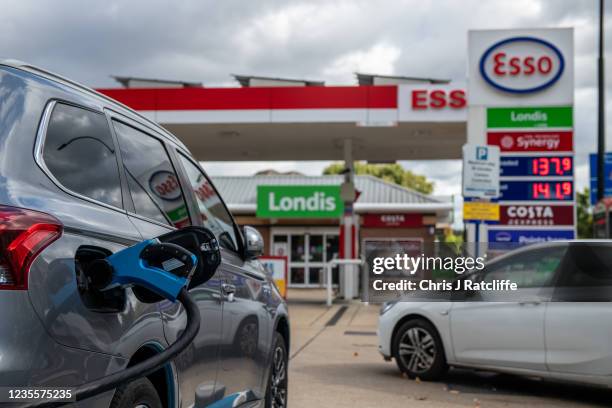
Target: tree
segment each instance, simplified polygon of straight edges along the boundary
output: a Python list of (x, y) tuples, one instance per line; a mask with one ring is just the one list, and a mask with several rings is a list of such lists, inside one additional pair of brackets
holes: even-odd
[(579, 239), (593, 238), (593, 220), (590, 202), (590, 192), (588, 187), (585, 187), (583, 191), (576, 194), (577, 206), (577, 230)]
[[(425, 176), (416, 174), (396, 163), (390, 164), (370, 164), (363, 162), (355, 162), (355, 174), (362, 175), (371, 175), (389, 182), (397, 184), (415, 190), (424, 194), (432, 194), (434, 187), (434, 183), (428, 180)], [(338, 174), (342, 174), (345, 169), (344, 163), (334, 163), (323, 169), (323, 174), (327, 175)]]

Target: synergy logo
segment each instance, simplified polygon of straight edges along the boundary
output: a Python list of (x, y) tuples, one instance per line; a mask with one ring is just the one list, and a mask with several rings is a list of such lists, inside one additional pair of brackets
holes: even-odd
[(559, 49), (551, 43), (540, 38), (524, 36), (505, 39), (494, 44), (485, 51), (480, 60), (479, 68), (482, 78), (491, 86), (501, 91), (511, 93), (528, 93), (541, 91), (551, 86), (558, 81), (563, 73), (565, 64), (563, 56)]
[(573, 145), (573, 136), (571, 131), (548, 131), (528, 132), (515, 131), (511, 132), (489, 132), (487, 135), (487, 144), (499, 146), (502, 151), (509, 152), (525, 152), (548, 151), (552, 152), (561, 151), (572, 151)]

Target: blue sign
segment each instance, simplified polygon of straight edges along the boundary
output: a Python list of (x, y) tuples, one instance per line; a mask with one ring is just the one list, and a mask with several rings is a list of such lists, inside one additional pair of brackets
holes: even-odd
[(573, 158), (570, 156), (538, 156), (534, 157), (516, 156), (503, 156), (500, 162), (500, 176), (557, 176), (573, 176)]
[(573, 230), (488, 230), (488, 241), (494, 243), (514, 243), (529, 244), (541, 242), (545, 242), (559, 240), (570, 240), (575, 238)]
[[(595, 205), (597, 201), (597, 190), (598, 192), (597, 183), (597, 155), (593, 153), (589, 155), (590, 169), (590, 199), (591, 205)], [(604, 184), (605, 182), (604, 196), (608, 197), (612, 196), (612, 152), (607, 152), (604, 159), (605, 160), (604, 171), (605, 177)]]
[[(535, 37), (522, 36), (520, 37), (513, 37), (497, 42), (487, 49), (480, 59), (479, 68), (482, 77), (487, 83), (498, 90), (510, 93), (522, 94), (536, 92), (543, 90), (551, 86), (558, 81), (563, 73), (565, 65), (564, 58), (561, 52), (556, 46), (549, 42)], [(502, 77), (506, 77), (507, 69), (512, 69), (517, 72), (508, 72), (512, 75), (516, 76), (524, 70), (523, 75), (531, 75), (538, 72), (543, 78), (543, 82), (524, 88), (517, 87), (502, 83), (499, 78), (493, 78), (487, 71), (487, 62), (490, 57), (494, 66), (498, 70)], [(517, 43), (525, 43), (541, 47), (548, 51), (537, 60), (533, 56), (528, 63), (527, 58), (522, 61), (516, 61), (512, 62), (504, 60), (505, 56), (503, 49), (507, 47), (510, 48)], [(556, 57), (558, 61), (555, 65), (551, 56)], [(495, 50), (500, 52), (494, 54)], [(550, 75), (550, 79), (546, 78)]]
[(573, 181), (500, 181), (500, 201), (573, 201), (574, 197), (573, 186)]

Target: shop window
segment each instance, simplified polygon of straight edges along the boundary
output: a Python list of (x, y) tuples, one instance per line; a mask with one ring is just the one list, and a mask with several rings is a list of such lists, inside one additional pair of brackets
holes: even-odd
[(328, 262), (335, 258), (338, 258), (339, 254), (339, 235), (326, 235), (326, 262)]
[(323, 244), (324, 239), (323, 235), (309, 235), (309, 250), (310, 262), (323, 262), (324, 251)]
[(284, 256), (289, 257), (288, 244), (288, 235), (274, 235), (273, 239), (272, 254), (274, 256)]
[(306, 262), (306, 256), (305, 249), (306, 249), (305, 242), (305, 235), (291, 235), (291, 262)]
[(325, 274), (325, 268), (319, 267), (313, 267), (311, 266), (308, 271), (309, 273), (309, 284), (314, 284), (316, 285), (325, 284), (324, 280)]
[(292, 267), (290, 271), (290, 283), (293, 284), (304, 284), (305, 282), (305, 268), (303, 267)]

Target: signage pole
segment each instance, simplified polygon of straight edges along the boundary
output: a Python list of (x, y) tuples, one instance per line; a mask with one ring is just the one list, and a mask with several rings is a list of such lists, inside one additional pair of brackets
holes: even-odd
[(605, 120), (605, 100), (604, 77), (604, 0), (600, 0), (599, 5), (599, 45), (598, 68), (598, 137), (597, 170), (597, 196), (598, 200), (604, 199), (605, 193)]
[[(351, 259), (353, 256), (353, 251), (354, 239), (353, 235), (354, 225), (354, 195), (351, 197), (343, 197), (345, 202), (341, 228), (342, 230), (343, 241), (341, 244), (343, 249), (344, 259)], [(340, 295), (345, 299), (349, 300), (356, 297), (357, 282), (354, 270), (354, 265), (346, 264), (341, 267), (340, 274)], [(345, 165), (344, 184), (354, 186), (354, 167), (352, 145), (352, 139), (344, 139), (344, 153)]]

